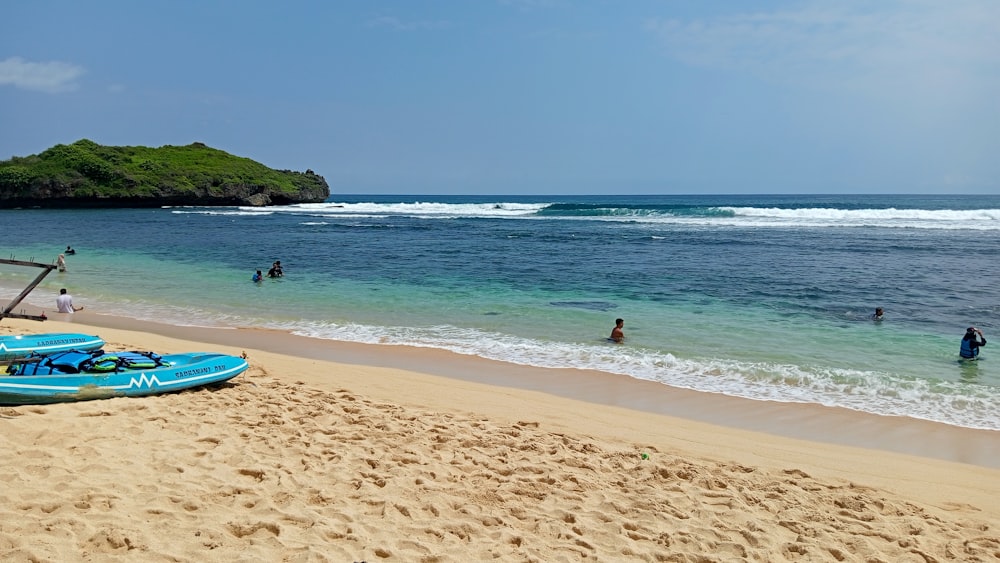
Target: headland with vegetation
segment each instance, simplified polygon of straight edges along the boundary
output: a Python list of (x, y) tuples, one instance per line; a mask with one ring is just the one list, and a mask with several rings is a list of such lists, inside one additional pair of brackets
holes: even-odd
[(183, 146), (166, 145), (156, 148), (141, 146), (106, 146), (85, 139), (66, 145), (56, 145), (39, 154), (0, 161), (0, 208), (35, 207), (153, 207), (175, 205), (263, 206), (322, 202), (331, 194), (324, 178), (309, 170), (302, 172), (273, 169), (250, 159), (233, 155), (198, 142)]

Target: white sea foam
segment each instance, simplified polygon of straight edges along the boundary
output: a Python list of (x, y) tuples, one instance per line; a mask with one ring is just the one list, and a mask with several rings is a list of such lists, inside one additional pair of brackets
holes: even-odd
[(463, 217), (520, 217), (533, 215), (545, 207), (546, 203), (535, 203), (531, 204), (504, 202), (457, 204), (430, 202), (400, 203), (385, 204), (381, 203), (345, 203), (331, 202), (319, 204), (302, 204), (270, 208), (278, 212), (303, 213), (318, 215), (351, 216), (382, 216), (397, 215), (415, 217), (448, 218)]
[(351, 325), (290, 323), (273, 326), (309, 337), (388, 345), (403, 345), (434, 348), (518, 364), (549, 368), (573, 367), (614, 373), (696, 391), (718, 393), (755, 400), (820, 404), (886, 416), (906, 416), (971, 428), (1000, 430), (1000, 422), (995, 413), (1000, 411), (1000, 395), (977, 391), (977, 387), (955, 382), (930, 382), (919, 379), (901, 379), (885, 373), (834, 369), (811, 371), (792, 365), (741, 362), (725, 360), (677, 358), (671, 354), (606, 344), (553, 343), (448, 326), (422, 328)]
[(747, 207), (725, 207), (719, 209), (733, 213), (733, 221), (744, 219), (753, 220), (755, 224), (770, 226), (855, 227), (883, 227), (896, 228), (1000, 230), (1000, 209), (952, 210), (894, 209), (861, 209), (803, 208), (792, 209)]
[(245, 216), (283, 214), (349, 219), (366, 218), (372, 219), (399, 216), (433, 219), (483, 218), (535, 219), (669, 224), (686, 226), (778, 228), (867, 227), (922, 229), (974, 230), (987, 231), (1000, 230), (1000, 209), (944, 210), (880, 208), (864, 209), (748, 207), (729, 206), (680, 209), (669, 207), (595, 207), (584, 210), (555, 211), (540, 215), (552, 203), (526, 203), (497, 201), (486, 203), (444, 203), (434, 202), (388, 203), (363, 202), (357, 203), (333, 202), (269, 207), (265, 209), (248, 207), (212, 208), (171, 208), (175, 214), (235, 215)]
[(269, 210), (272, 208), (228, 208), (224, 207), (216, 208), (192, 207), (180, 207), (178, 208), (170, 208), (172, 213), (181, 215), (186, 214), (224, 216), (264, 216), (273, 215), (274, 211)]
[(992, 231), (1000, 230), (1000, 209), (970, 210), (922, 210), (866, 209), (853, 210), (818, 208), (783, 209), (779, 208), (735, 207), (718, 207), (716, 214), (694, 214), (652, 213), (640, 215), (596, 217), (600, 220), (703, 227), (795, 228), (860, 228), (867, 227), (912, 229), (961, 230)]

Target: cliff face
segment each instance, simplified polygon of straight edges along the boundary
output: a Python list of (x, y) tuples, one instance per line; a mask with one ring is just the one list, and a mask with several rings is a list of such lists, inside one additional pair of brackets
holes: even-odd
[(331, 194), (324, 178), (308, 170), (304, 172), (271, 169), (259, 163), (196, 143), (184, 147), (166, 146), (158, 148), (101, 146), (86, 139), (69, 145), (57, 145), (39, 154), (0, 162), (0, 208), (33, 207), (149, 207), (172, 206), (260, 206), (323, 202)]

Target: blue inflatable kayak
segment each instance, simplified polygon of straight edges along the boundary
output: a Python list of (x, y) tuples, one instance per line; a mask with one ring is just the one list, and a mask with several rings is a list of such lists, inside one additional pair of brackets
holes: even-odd
[(31, 335), (16, 335), (0, 336), (0, 361), (12, 360), (29, 356), (33, 353), (40, 354), (47, 354), (72, 350), (92, 350), (101, 348), (105, 343), (101, 338), (91, 335), (71, 333), (46, 333)]
[(223, 382), (237, 376), (249, 367), (245, 358), (217, 353), (201, 352), (160, 355), (154, 353), (133, 351), (128, 352), (80, 351), (76, 350), (42, 356), (35, 355), (17, 360), (9, 366), (6, 375), (0, 375), (0, 405), (40, 404), (120, 397), (134, 397), (166, 393)]

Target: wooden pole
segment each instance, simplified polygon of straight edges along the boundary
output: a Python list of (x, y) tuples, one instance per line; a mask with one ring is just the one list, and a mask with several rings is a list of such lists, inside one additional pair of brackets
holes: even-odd
[(25, 289), (0, 312), (0, 320), (6, 317), (43, 321), (48, 319), (45, 315), (34, 315), (14, 314), (10, 313), (52, 270), (56, 269), (57, 265), (10, 259), (0, 259), (0, 264), (34, 267), (42, 268), (43, 270)]

